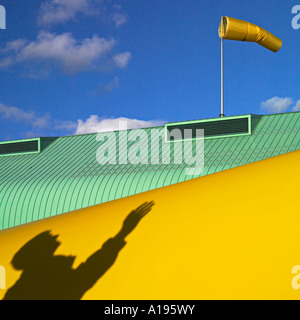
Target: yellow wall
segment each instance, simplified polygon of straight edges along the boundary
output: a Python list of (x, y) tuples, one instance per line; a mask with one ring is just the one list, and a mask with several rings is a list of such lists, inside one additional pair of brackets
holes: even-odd
[[(14, 270), (10, 263), (15, 253), (28, 241), (38, 234), (49, 229), (53, 235), (59, 235), (58, 239), (61, 243), (54, 255), (76, 255), (74, 269), (91, 254), (98, 250), (106, 240), (117, 233), (129, 212), (145, 202), (154, 200), (155, 204), (151, 212), (146, 215), (131, 234), (126, 238), (127, 244), (120, 252), (115, 263), (84, 296), (85, 299), (300, 299), (300, 291), (292, 288), (292, 279), (297, 275), (292, 273), (292, 268), (296, 265), (300, 265), (300, 244), (299, 173), (300, 151), (288, 154), (160, 189), (51, 218), (0, 232), (0, 264), (6, 268), (7, 278), (7, 288), (11, 287), (21, 275), (21, 271)], [(36, 252), (32, 262), (38, 261), (39, 252)], [(4, 296), (6, 290), (0, 290), (0, 299)]]

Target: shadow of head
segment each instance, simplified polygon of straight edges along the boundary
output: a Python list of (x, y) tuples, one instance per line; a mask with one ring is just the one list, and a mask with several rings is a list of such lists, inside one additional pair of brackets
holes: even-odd
[(26, 269), (42, 262), (46, 262), (53, 257), (54, 253), (61, 243), (57, 239), (59, 235), (52, 235), (50, 229), (39, 234), (25, 244), (14, 256), (11, 262), (12, 266), (17, 270), (22, 270)]

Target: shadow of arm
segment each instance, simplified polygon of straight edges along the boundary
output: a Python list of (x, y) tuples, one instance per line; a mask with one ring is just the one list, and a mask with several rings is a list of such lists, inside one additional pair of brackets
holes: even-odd
[(116, 237), (110, 239), (105, 242), (101, 249), (97, 251), (93, 254), (83, 263), (76, 269), (77, 276), (77, 280), (85, 287), (84, 290), (85, 291), (92, 287), (106, 272), (114, 263), (121, 249), (125, 246), (126, 242), (122, 238)]

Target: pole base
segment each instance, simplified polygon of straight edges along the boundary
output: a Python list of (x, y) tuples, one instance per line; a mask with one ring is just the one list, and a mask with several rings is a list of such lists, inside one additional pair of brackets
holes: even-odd
[(220, 114), (220, 117), (225, 117), (225, 114)]

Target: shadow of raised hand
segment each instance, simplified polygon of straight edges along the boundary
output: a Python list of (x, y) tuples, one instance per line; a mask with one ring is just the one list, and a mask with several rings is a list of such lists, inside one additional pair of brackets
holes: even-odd
[(150, 212), (154, 204), (153, 200), (150, 202), (146, 202), (144, 203), (136, 209), (131, 212), (126, 218), (123, 223), (122, 229), (121, 230), (118, 235), (123, 238), (124, 238), (133, 231), (138, 224), (144, 216)]

